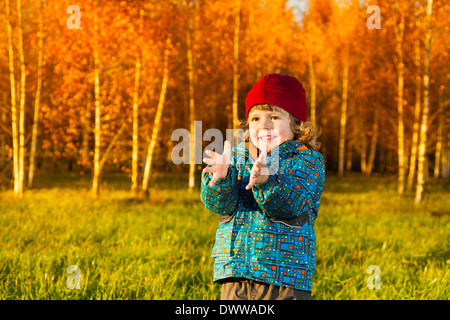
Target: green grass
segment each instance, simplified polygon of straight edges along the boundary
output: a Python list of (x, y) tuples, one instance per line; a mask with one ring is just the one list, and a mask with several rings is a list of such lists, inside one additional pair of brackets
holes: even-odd
[[(126, 176), (108, 175), (104, 177), (101, 197), (94, 201), (89, 194), (89, 177), (64, 174), (47, 174), (36, 177), (36, 188), (26, 192), (24, 199), (16, 202), (11, 191), (0, 192), (0, 299), (217, 299), (220, 295), (220, 286), (212, 282), (213, 259), (209, 258), (219, 217), (204, 208), (200, 201), (198, 190), (192, 193), (186, 192), (187, 178), (183, 176), (168, 175), (155, 177), (151, 200), (132, 199), (129, 192), (130, 182)], [(399, 197), (396, 193), (396, 177), (373, 177), (369, 179), (357, 175), (339, 179), (328, 174), (315, 227), (317, 238), (316, 270), (313, 285), (313, 299), (449, 299), (449, 218), (450, 209), (449, 184), (445, 181), (433, 181), (428, 187), (430, 191), (422, 205), (414, 206), (412, 193)], [(366, 285), (367, 277), (366, 268), (372, 264), (380, 267), (381, 289), (369, 290)], [(67, 268), (71, 265), (79, 265), (81, 273), (81, 289), (67, 289)]]

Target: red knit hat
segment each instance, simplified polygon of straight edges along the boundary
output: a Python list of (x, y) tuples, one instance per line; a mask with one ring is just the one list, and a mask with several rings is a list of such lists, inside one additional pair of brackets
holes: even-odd
[(306, 93), (301, 83), (294, 77), (287, 75), (283, 75), (275, 73), (272, 73), (265, 76), (255, 84), (255, 85), (248, 93), (245, 101), (246, 105), (246, 115), (247, 119), (251, 108), (255, 105), (260, 104), (268, 104), (277, 106), (287, 111), (301, 121), (306, 121), (307, 115)]

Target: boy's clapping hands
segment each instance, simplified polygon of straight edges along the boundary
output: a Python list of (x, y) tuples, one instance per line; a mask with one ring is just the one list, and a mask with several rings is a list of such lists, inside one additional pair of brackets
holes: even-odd
[(231, 145), (229, 141), (225, 141), (224, 146), (224, 150), (222, 155), (211, 150), (206, 150), (205, 152), (210, 158), (203, 158), (203, 162), (211, 166), (206, 168), (202, 171), (209, 173), (213, 173), (213, 176), (210, 182), (210, 186), (213, 187), (218, 180), (226, 177), (228, 173), (228, 168), (230, 163), (231, 155)]
[(250, 179), (248, 185), (246, 186), (246, 190), (248, 190), (252, 188), (254, 184), (259, 184), (263, 183), (268, 180), (269, 174), (269, 170), (267, 166), (267, 144), (262, 144), (261, 148), (261, 152), (257, 159), (253, 165), (253, 166), (250, 173)]
[[(231, 156), (231, 145), (229, 141), (225, 141), (223, 154), (220, 154), (211, 150), (206, 150), (205, 153), (211, 158), (204, 158), (202, 161), (210, 166), (203, 169), (204, 172), (209, 173), (214, 173), (210, 182), (210, 186), (213, 187), (219, 178), (220, 179), (227, 177)], [(246, 186), (246, 190), (251, 189), (255, 184), (259, 184), (263, 183), (268, 180), (269, 174), (269, 170), (266, 163), (267, 159), (267, 145), (263, 145), (262, 148), (261, 153), (258, 157), (253, 166), (250, 173), (250, 179), (248, 185)]]

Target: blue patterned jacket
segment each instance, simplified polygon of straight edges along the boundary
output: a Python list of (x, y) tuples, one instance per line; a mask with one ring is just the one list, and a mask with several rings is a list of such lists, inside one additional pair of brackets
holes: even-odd
[[(277, 173), (270, 175), (265, 183), (255, 185), (249, 190), (244, 189), (249, 181), (249, 174), (254, 162), (249, 152), (247, 145), (243, 142), (234, 148), (227, 176), (217, 181), (214, 187), (209, 187), (212, 173), (202, 173), (201, 199), (205, 207), (221, 216), (211, 257), (215, 258), (214, 271), (214, 281), (221, 282), (231, 277), (241, 277), (265, 283), (301, 290), (311, 291), (315, 264), (315, 256), (316, 238), (314, 230), (314, 222), (318, 213), (325, 177), (325, 168), (322, 154), (312, 150), (300, 150), (303, 144), (292, 140), (287, 140), (269, 154), (269, 168), (278, 168)], [(279, 162), (275, 163), (276, 156), (271, 160), (271, 155), (276, 155), (278, 150)]]

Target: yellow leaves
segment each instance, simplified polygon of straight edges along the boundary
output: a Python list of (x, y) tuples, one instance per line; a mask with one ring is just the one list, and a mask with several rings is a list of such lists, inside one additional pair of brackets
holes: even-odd
[[(142, 41), (139, 41), (139, 13), (141, 2), (129, 7), (126, 0), (115, 3), (99, 2), (99, 24), (100, 86), (102, 113), (102, 133), (107, 143), (117, 130), (132, 104), (136, 56), (141, 55), (141, 76), (138, 93), (140, 126), (144, 127), (154, 116), (160, 90), (165, 42), (170, 33), (172, 40), (166, 105), (177, 111), (163, 119), (174, 126), (185, 126), (188, 115), (186, 108), (187, 94), (187, 65), (185, 32), (188, 18), (192, 18), (192, 43), (194, 59), (195, 96), (198, 116), (207, 121), (214, 119), (214, 125), (221, 126), (226, 123), (231, 101), (234, 28), (235, 24), (235, 1), (217, 0), (203, 2), (200, 6), (188, 8), (181, 1), (161, 1), (146, 3)], [(317, 100), (321, 102), (322, 117), (327, 114), (328, 127), (339, 115), (341, 68), (343, 42), (351, 45), (349, 95), (357, 106), (365, 106), (364, 111), (371, 115), (373, 106), (387, 106), (396, 98), (388, 92), (395, 84), (395, 67), (392, 61), (395, 44), (393, 29), (398, 20), (391, 18), (389, 4), (381, 3), (383, 17), (381, 30), (367, 30), (365, 20), (369, 16), (364, 9), (353, 5), (356, 1), (311, 0), (301, 25), (296, 25), (291, 9), (283, 9), (283, 1), (241, 0), (241, 23), (239, 49), (239, 108), (243, 107), (246, 92), (254, 83), (257, 77), (275, 71), (290, 73), (298, 77), (306, 88), (310, 88), (307, 59), (311, 54), (317, 81)], [(53, 138), (55, 143), (79, 141), (84, 129), (86, 105), (94, 104), (93, 3), (88, 1), (81, 6), (81, 30), (74, 32), (65, 26), (68, 16), (64, 3), (55, 2), (44, 9), (44, 61), (41, 115), (44, 146), (53, 145), (47, 141)], [(433, 23), (434, 33), (432, 68), (437, 76), (430, 80), (439, 85), (445, 82), (445, 64), (448, 59), (448, 36), (450, 29), (447, 15), (449, 4), (436, 4), (436, 19)], [(36, 69), (37, 17), (34, 5), (27, 3), (26, 12), (32, 13), (25, 20), (25, 40), (27, 72), (27, 95), (34, 95)], [(405, 50), (412, 47), (414, 38), (422, 33), (414, 31), (414, 16), (405, 15)], [(405, 78), (405, 104), (413, 101), (414, 94)], [(89, 129), (94, 127), (94, 113), (91, 109)], [(411, 68), (404, 77), (413, 77), (415, 71)], [(353, 255), (358, 260), (362, 253), (356, 250)], [(369, 127), (365, 134), (370, 137), (372, 133)], [(5, 35), (0, 33), (0, 40), (5, 40)], [(407, 0), (398, 0), (404, 5)], [(4, 57), (1, 64), (7, 65)], [(214, 117), (210, 111), (215, 108)]]

